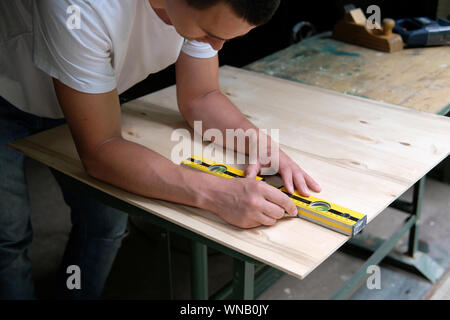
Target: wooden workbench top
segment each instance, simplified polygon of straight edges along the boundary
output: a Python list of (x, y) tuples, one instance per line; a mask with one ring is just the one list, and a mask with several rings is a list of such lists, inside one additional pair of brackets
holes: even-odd
[[(449, 154), (450, 148), (450, 119), (436, 115), (350, 96), (230, 67), (222, 67), (220, 73), (221, 88), (250, 120), (262, 129), (280, 129), (280, 146), (312, 176), (319, 182), (323, 190), (318, 197), (367, 214), (369, 222)], [(303, 220), (295, 218), (286, 218), (272, 227), (262, 227), (249, 230), (242, 230), (229, 225), (210, 213), (199, 209), (167, 202), (140, 197), (91, 178), (84, 171), (76, 151), (67, 126), (63, 126), (14, 142), (13, 147), (31, 157), (90, 185), (156, 215), (242, 253), (302, 279), (342, 245), (348, 237)], [(169, 158), (173, 147), (180, 142), (170, 140), (173, 129), (188, 128), (177, 109), (175, 86), (171, 87), (123, 105), (123, 134), (125, 138), (148, 147)]]
[(450, 111), (450, 50), (448, 46), (407, 49), (392, 53), (386, 53), (338, 41), (332, 38), (330, 33), (325, 33), (308, 39), (255, 62), (246, 67), (249, 70), (260, 72), (270, 75), (348, 94), (408, 107), (427, 112), (439, 114), (445, 114)]

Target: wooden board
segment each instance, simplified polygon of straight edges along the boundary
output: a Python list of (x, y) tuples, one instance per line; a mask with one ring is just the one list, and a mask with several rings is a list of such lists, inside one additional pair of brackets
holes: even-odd
[(266, 74), (348, 94), (399, 105), (433, 113), (442, 114), (450, 111), (450, 51), (448, 46), (407, 49), (392, 53), (385, 53), (332, 39), (330, 33), (325, 33), (303, 41), (251, 64), (246, 68), (253, 71), (261, 72)]
[[(242, 111), (248, 118), (261, 128), (269, 129), (280, 128), (280, 146), (322, 185), (320, 197), (349, 208), (365, 213), (370, 221), (426, 173), (448, 155), (450, 148), (450, 119), (405, 108), (370, 101), (230, 67), (222, 67), (220, 73), (220, 80), (223, 91)], [(301, 219), (287, 218), (279, 222), (275, 226), (243, 230), (233, 227), (222, 221), (211, 213), (191, 207), (140, 197), (96, 180), (85, 174), (67, 127), (62, 126), (15, 142), (13, 147), (31, 157), (118, 198), (183, 227), (302, 279), (342, 245), (349, 238)], [(179, 142), (170, 140), (173, 129), (188, 128), (177, 109), (175, 87), (171, 87), (123, 105), (123, 133), (125, 138), (148, 147), (169, 158), (173, 147)]]

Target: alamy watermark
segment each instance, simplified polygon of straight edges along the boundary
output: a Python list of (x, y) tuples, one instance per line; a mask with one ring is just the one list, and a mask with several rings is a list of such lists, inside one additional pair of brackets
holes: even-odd
[[(71, 5), (67, 7), (66, 12), (68, 16), (66, 23), (68, 30), (77, 30), (81, 29), (82, 21), (82, 16), (80, 7), (76, 5)], [(370, 30), (377, 29), (381, 29), (381, 8), (377, 5), (371, 5), (366, 8), (366, 13), (371, 15), (366, 19), (366, 27)]]
[[(204, 158), (213, 159), (218, 162), (231, 164), (261, 164), (261, 175), (270, 175), (278, 172), (279, 166), (279, 149), (278, 145), (279, 137), (279, 129), (270, 129), (270, 133), (265, 129), (249, 129), (245, 131), (242, 129), (226, 129), (224, 134), (220, 129), (211, 128), (203, 131), (202, 121), (194, 121), (194, 138), (189, 130), (181, 128), (173, 131), (171, 137), (171, 141), (179, 142), (172, 148), (171, 155), (171, 160), (175, 163), (179, 163), (192, 155), (203, 156)], [(212, 142), (204, 147), (203, 142)], [(246, 153), (248, 156), (248, 163), (246, 157)]]
[(69, 30), (77, 30), (81, 29), (82, 18), (81, 13), (81, 9), (79, 6), (75, 5), (71, 5), (67, 8), (66, 12), (69, 16), (66, 21), (66, 25)]
[(369, 30), (377, 29), (381, 29), (381, 10), (379, 6), (375, 5), (370, 5), (369, 7), (368, 5), (366, 12), (367, 14), (371, 14), (367, 19), (366, 25)]
[(67, 267), (66, 272), (69, 275), (66, 281), (66, 285), (69, 290), (81, 290), (81, 270), (79, 266), (75, 265), (71, 265)]
[(371, 275), (366, 279), (366, 285), (369, 290), (373, 290), (375, 289), (380, 290), (381, 288), (381, 270), (379, 266), (375, 265), (371, 265), (367, 267), (366, 273)]

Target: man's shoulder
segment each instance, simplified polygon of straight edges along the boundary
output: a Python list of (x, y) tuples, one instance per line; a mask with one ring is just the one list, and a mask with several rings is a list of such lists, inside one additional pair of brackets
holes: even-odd
[(54, 33), (70, 24), (77, 27), (71, 28), (73, 36), (82, 38), (86, 35), (95, 38), (102, 37), (104, 41), (111, 41), (116, 35), (120, 38), (126, 37), (131, 31), (136, 13), (145, 6), (145, 0), (40, 0), (35, 2), (34, 17), (35, 31), (43, 30), (35, 25), (45, 26), (48, 32)]
[(130, 19), (136, 11), (138, 5), (143, 3), (146, 0), (41, 0), (35, 1), (35, 5), (39, 13), (42, 15), (48, 14), (49, 15), (61, 17), (72, 14), (76, 11), (81, 17), (90, 20), (98, 18), (106, 19), (110, 21), (120, 22), (121, 19)]

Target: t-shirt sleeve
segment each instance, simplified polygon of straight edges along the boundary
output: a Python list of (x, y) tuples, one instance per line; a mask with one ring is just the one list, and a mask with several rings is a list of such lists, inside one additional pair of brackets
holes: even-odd
[(117, 84), (111, 58), (112, 46), (108, 33), (102, 21), (93, 8), (89, 5), (89, 1), (75, 0), (40, 0), (34, 1), (33, 16), (33, 32), (34, 36), (33, 53), (33, 63), (41, 70), (75, 90), (87, 93), (103, 93), (108, 92), (116, 88)]
[(185, 40), (183, 45), (182, 47), (182, 51), (188, 55), (197, 58), (209, 58), (213, 57), (217, 55), (218, 51), (214, 50), (209, 43), (206, 43), (193, 40)]

